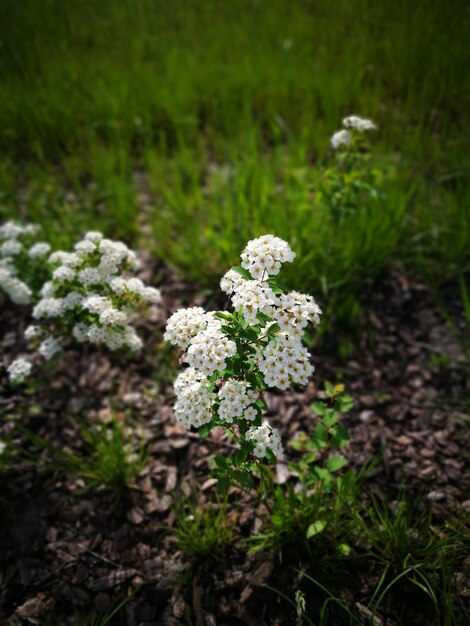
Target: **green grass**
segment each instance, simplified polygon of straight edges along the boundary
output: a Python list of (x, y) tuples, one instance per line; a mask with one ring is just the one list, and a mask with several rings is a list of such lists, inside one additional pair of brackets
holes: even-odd
[(135, 479), (145, 463), (146, 457), (146, 450), (143, 445), (137, 446), (129, 441), (130, 436), (125, 427), (115, 416), (109, 425), (103, 423), (91, 425), (76, 420), (77, 435), (81, 444), (80, 452), (58, 448), (25, 427), (19, 428), (25, 438), (41, 449), (48, 449), (51, 459), (47, 464), (51, 469), (74, 474), (84, 480), (86, 484), (86, 489), (90, 489), (104, 486), (112, 490), (116, 496), (124, 498), (128, 493), (129, 489), (135, 486)]
[[(366, 500), (364, 494), (349, 492), (349, 502), (332, 497), (329, 509), (322, 508), (322, 518), (327, 521), (320, 531), (306, 540), (307, 524), (317, 518), (315, 493), (300, 506), (287, 492), (283, 495), (279, 487), (273, 501), (275, 506), (258, 535), (251, 538), (255, 546), (277, 555), (281, 567), (292, 574), (292, 588), (273, 589), (296, 609), (299, 624), (315, 624), (319, 626), (333, 624), (375, 624), (389, 616), (395, 623), (405, 626), (419, 616), (431, 625), (459, 626), (465, 623), (465, 599), (461, 594), (466, 569), (465, 560), (470, 536), (467, 529), (468, 515), (450, 516), (445, 523), (434, 518), (430, 510), (417, 510), (416, 503), (402, 496), (393, 502)], [(366, 587), (356, 588), (354, 600), (348, 586), (355, 577), (368, 582)], [(299, 595), (304, 601), (299, 608)]]
[[(291, 273), (292, 286), (323, 294), (333, 311), (343, 297), (347, 302), (344, 317), (354, 318), (357, 297), (368, 282), (397, 261), (435, 284), (468, 269), (470, 236), (468, 172), (470, 168), (465, 130), (470, 118), (469, 48), (467, 42), (470, 13), (461, 1), (400, 0), (390, 3), (361, 0), (233, 0), (182, 0), (170, 3), (160, 0), (73, 0), (69, 2), (24, 0), (21, 4), (5, 3), (0, 7), (0, 120), (0, 201), (5, 215), (19, 214), (39, 222), (56, 245), (65, 245), (87, 228), (102, 228), (108, 235), (141, 244), (139, 206), (145, 192), (146, 220), (152, 226), (153, 238), (145, 240), (155, 254), (201, 285), (213, 288), (224, 269), (234, 263), (247, 238), (268, 231), (292, 241), (299, 258)], [(372, 118), (380, 125), (374, 141), (374, 164), (394, 170), (386, 200), (367, 202), (338, 229), (315, 203), (318, 181), (316, 169), (328, 163), (328, 140), (343, 116), (352, 112)]]
[(227, 500), (221, 500), (218, 496), (215, 501), (200, 503), (197, 496), (194, 504), (189, 497), (179, 494), (175, 503), (176, 521), (172, 532), (177, 548), (196, 562), (209, 559), (221, 558), (234, 541), (234, 534), (235, 520), (234, 516), (229, 514), (229, 510)]

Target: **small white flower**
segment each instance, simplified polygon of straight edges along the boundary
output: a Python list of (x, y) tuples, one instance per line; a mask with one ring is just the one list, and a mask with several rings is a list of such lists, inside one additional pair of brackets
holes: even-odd
[(103, 234), (97, 231), (90, 231), (88, 232), (87, 232), (84, 238), (85, 240), (90, 241), (96, 243), (100, 242), (103, 238)]
[(245, 279), (237, 272), (231, 269), (224, 275), (220, 282), (220, 286), (221, 290), (225, 293), (230, 294), (243, 285)]
[(184, 349), (188, 347), (191, 341), (199, 332), (207, 327), (209, 315), (200, 307), (194, 307), (178, 310), (168, 319), (164, 335), (164, 339), (169, 342)]
[(30, 325), (25, 329), (24, 336), (27, 341), (30, 341), (40, 336), (41, 332), (41, 330), (39, 326), (35, 325)]
[(113, 306), (112, 305), (111, 301), (106, 297), (95, 294), (91, 294), (84, 299), (82, 304), (83, 308), (89, 310), (91, 313), (98, 314)]
[(334, 134), (331, 138), (331, 145), (335, 150), (343, 146), (347, 147), (351, 144), (352, 138), (351, 133), (346, 130), (340, 130)]
[(49, 253), (51, 247), (48, 243), (44, 242), (38, 242), (29, 249), (28, 254), (30, 258), (34, 259), (45, 256)]
[(249, 271), (253, 278), (264, 280), (270, 275), (274, 275), (278, 274), (282, 263), (294, 261), (295, 254), (287, 242), (272, 235), (268, 234), (261, 237), (249, 241), (241, 255), (242, 260), (241, 264), (243, 268)]
[(192, 426), (197, 428), (211, 421), (213, 415), (212, 410), (212, 405), (215, 399), (215, 394), (208, 391), (209, 386), (209, 382), (206, 376), (191, 367), (179, 374), (174, 383), (175, 391), (177, 398), (174, 408), (176, 420), (189, 430)]
[(274, 454), (278, 458), (282, 456), (283, 452), (282, 445), (279, 433), (277, 430), (272, 428), (268, 422), (265, 419), (263, 423), (260, 427), (250, 427), (246, 433), (246, 440), (255, 442), (254, 454), (259, 458), (264, 458), (266, 455), (266, 451), (269, 447)]
[(60, 282), (70, 281), (74, 280), (75, 276), (75, 272), (72, 268), (65, 266), (61, 266), (54, 270), (52, 275), (54, 279)]
[(9, 374), (9, 378), (10, 382), (14, 384), (18, 384), (24, 382), (29, 375), (32, 368), (32, 364), (24, 358), (20, 357), (11, 363), (7, 369)]
[(56, 338), (52, 337), (48, 337), (40, 344), (39, 348), (39, 352), (46, 360), (50, 360), (54, 355), (62, 350), (61, 344)]
[(153, 304), (157, 304), (161, 302), (161, 295), (159, 290), (153, 287), (145, 287), (143, 291), (143, 299), (148, 303)]
[(12, 221), (10, 221), (5, 223), (0, 226), (0, 239), (15, 239), (24, 232), (24, 228), (19, 224)]
[(0, 288), (7, 293), (13, 303), (20, 305), (30, 304), (32, 293), (29, 287), (24, 283), (12, 274), (12, 270), (7, 267), (0, 267)]
[(78, 272), (78, 279), (81, 284), (85, 286), (96, 285), (100, 284), (102, 281), (102, 277), (98, 271), (94, 268), (86, 268)]
[(357, 130), (361, 132), (363, 131), (376, 129), (376, 125), (372, 121), (368, 119), (364, 119), (357, 116), (349, 116), (343, 119), (343, 124), (344, 128)]
[(81, 259), (74, 253), (70, 253), (62, 251), (56, 251), (50, 255), (48, 259), (49, 263), (54, 264), (58, 263), (74, 268), (81, 264)]
[(22, 246), (20, 242), (15, 239), (11, 239), (4, 242), (0, 247), (0, 254), (3, 256), (15, 256), (19, 254), (22, 250)]
[(55, 286), (52, 282), (53, 281), (47, 281), (43, 286), (40, 291), (40, 295), (44, 298), (48, 298), (54, 296), (56, 287)]
[(81, 343), (87, 340), (89, 328), (85, 323), (79, 322), (73, 327), (72, 332), (73, 337), (80, 343)]
[(79, 242), (75, 245), (75, 250), (77, 255), (82, 258), (86, 257), (92, 254), (97, 251), (97, 246), (91, 241), (86, 239)]
[(127, 316), (122, 312), (112, 307), (109, 307), (100, 313), (99, 319), (101, 324), (105, 326), (116, 325), (121, 325), (126, 322)]

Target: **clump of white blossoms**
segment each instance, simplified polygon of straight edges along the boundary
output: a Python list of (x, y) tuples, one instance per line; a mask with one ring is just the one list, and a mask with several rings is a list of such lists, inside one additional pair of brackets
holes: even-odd
[(35, 291), (44, 280), (47, 273), (46, 261), (50, 248), (48, 243), (34, 241), (39, 230), (38, 226), (31, 224), (24, 225), (14, 221), (10, 221), (0, 225), (0, 288), (11, 300), (14, 304), (25, 305), (31, 303)]
[(198, 428), (201, 436), (206, 436), (214, 426), (224, 426), (239, 437), (240, 451), (234, 459), (217, 457), (219, 481), (230, 479), (231, 473), (249, 467), (249, 460), (254, 458), (271, 460), (282, 455), (282, 447), (279, 433), (262, 418), (266, 406), (261, 394), (268, 387), (286, 389), (293, 384), (305, 385), (313, 372), (309, 353), (302, 343), (302, 337), (308, 324), (318, 325), (321, 311), (312, 296), (293, 291), (285, 293), (275, 278), (284, 263), (294, 261), (295, 255), (288, 243), (272, 235), (266, 235), (249, 241), (241, 256), (241, 266), (230, 269), (221, 280), (221, 289), (230, 296), (234, 312), (206, 312), (199, 307), (178, 310), (168, 320), (165, 339), (186, 351), (183, 359), (189, 366), (175, 380), (176, 403), (174, 408), (176, 419), (186, 428)]
[(365, 131), (376, 129), (376, 125), (370, 120), (361, 118), (357, 116), (349, 116), (344, 118), (342, 123), (344, 128), (336, 132), (331, 138), (331, 146), (336, 150), (342, 147), (350, 147), (357, 138)]
[(9, 365), (7, 369), (9, 376), (10, 383), (14, 384), (19, 384), (23, 382), (27, 379), (31, 372), (32, 366), (31, 362), (22, 357), (20, 357), (14, 361)]
[(27, 340), (37, 344), (39, 352), (47, 361), (61, 351), (64, 341), (72, 339), (79, 343), (88, 342), (103, 345), (112, 350), (126, 348), (137, 352), (143, 345), (132, 324), (132, 315), (143, 306), (162, 301), (159, 290), (145, 285), (140, 279), (129, 275), (138, 269), (139, 263), (135, 253), (123, 243), (106, 239), (100, 232), (89, 232), (75, 246), (74, 252), (55, 251), (48, 259), (52, 273), (51, 280), (45, 283), (41, 290), (41, 297), (34, 308), (32, 316), (37, 323), (27, 328), (25, 334)]

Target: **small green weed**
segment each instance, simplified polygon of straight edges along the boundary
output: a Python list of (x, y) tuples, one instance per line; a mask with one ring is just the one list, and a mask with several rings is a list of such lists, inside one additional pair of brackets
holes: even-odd
[(50, 465), (53, 469), (72, 473), (84, 479), (88, 489), (103, 486), (109, 487), (119, 496), (123, 496), (130, 487), (144, 464), (146, 456), (146, 451), (143, 445), (135, 452), (132, 443), (129, 443), (125, 426), (114, 417), (110, 424), (87, 425), (82, 422), (76, 421), (77, 430), (83, 446), (83, 454), (78, 453), (55, 447), (30, 431), (22, 428), (22, 432), (36, 445), (49, 451), (52, 459)]
[(180, 494), (176, 503), (176, 523), (173, 529), (175, 543), (181, 551), (195, 560), (210, 558), (220, 558), (226, 549), (232, 544), (234, 537), (235, 518), (229, 512), (227, 499), (221, 499), (218, 495), (214, 501), (203, 504), (199, 502), (195, 504), (187, 497)]
[[(433, 525), (431, 511), (418, 512), (409, 500), (401, 497), (393, 503), (379, 502), (374, 498), (363, 516), (357, 514), (356, 519), (360, 539), (363, 545), (367, 547), (367, 555), (376, 563), (382, 565), (382, 571), (375, 590), (369, 602), (369, 608), (375, 614), (387, 594), (399, 586), (404, 592), (414, 586), (426, 595), (432, 607), (435, 618), (448, 625), (459, 622), (447, 621), (457, 600), (456, 587), (455, 573), (464, 553), (465, 532), (462, 536), (462, 522), (455, 521), (454, 529), (449, 523), (444, 528)], [(467, 533), (467, 542), (470, 538)]]
[(312, 408), (320, 418), (311, 437), (302, 434), (290, 444), (302, 454), (299, 460), (290, 464), (289, 469), (297, 479), (297, 484), (290, 483), (275, 488), (265, 528), (249, 540), (254, 550), (265, 549), (276, 551), (281, 561), (288, 555), (289, 562), (303, 562), (304, 558), (318, 562), (325, 572), (333, 572), (341, 557), (347, 556), (352, 551), (348, 543), (352, 535), (353, 525), (350, 509), (357, 500), (359, 480), (351, 469), (342, 476), (335, 474), (346, 462), (340, 454), (329, 454), (342, 448), (349, 440), (346, 429), (339, 422), (339, 417), (353, 406), (352, 397), (345, 395), (343, 386), (326, 383), (327, 403), (315, 402)]

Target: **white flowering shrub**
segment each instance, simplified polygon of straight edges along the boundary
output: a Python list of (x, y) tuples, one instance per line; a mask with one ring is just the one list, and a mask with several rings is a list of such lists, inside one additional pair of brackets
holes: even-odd
[(137, 352), (142, 346), (142, 341), (137, 334), (131, 320), (132, 314), (144, 305), (161, 302), (160, 292), (155, 288), (147, 286), (139, 279), (130, 275), (138, 268), (138, 260), (134, 252), (121, 242), (111, 241), (98, 232), (89, 232), (75, 247), (74, 252), (56, 251), (48, 259), (52, 273), (51, 280), (45, 283), (41, 290), (41, 297), (31, 313), (36, 322), (25, 330), (25, 338), (36, 347), (44, 359), (49, 360), (62, 349), (63, 345), (71, 340), (80, 343), (89, 342), (107, 347), (111, 350), (126, 349)]
[(47, 266), (46, 262), (50, 247), (48, 243), (37, 241), (37, 235), (40, 230), (38, 226), (31, 224), (23, 225), (13, 220), (0, 225), (0, 291), (4, 292), (14, 304), (23, 305), (31, 303), (35, 294), (47, 276)]
[(384, 172), (376, 167), (371, 167), (371, 162), (368, 150), (369, 133), (377, 128), (373, 121), (355, 116), (350, 116), (343, 119), (343, 128), (335, 133), (331, 138), (330, 142), (335, 154), (335, 160), (332, 166), (321, 173), (321, 177), (318, 182), (317, 199), (320, 205), (328, 208), (334, 221), (338, 222), (349, 215), (360, 210), (372, 201), (376, 201), (380, 196), (380, 189), (384, 176)]
[(301, 341), (308, 324), (318, 325), (321, 311), (312, 296), (293, 291), (285, 293), (276, 278), (283, 263), (294, 261), (295, 254), (287, 242), (271, 235), (266, 235), (248, 242), (241, 256), (241, 266), (230, 269), (221, 280), (221, 288), (231, 299), (233, 312), (206, 312), (199, 307), (178, 310), (169, 318), (164, 338), (185, 351), (184, 360), (188, 366), (176, 379), (174, 385), (176, 397), (174, 408), (177, 421), (187, 429), (196, 428), (202, 437), (206, 437), (214, 426), (223, 426), (236, 436), (240, 447), (234, 458), (216, 456), (216, 472), (222, 492), (234, 481), (246, 486), (251, 484), (251, 470), (258, 466), (261, 459), (273, 461), (282, 455), (282, 446), (279, 434), (262, 416), (266, 406), (261, 393), (269, 387), (285, 390), (294, 384), (305, 385), (313, 372), (309, 353)]

